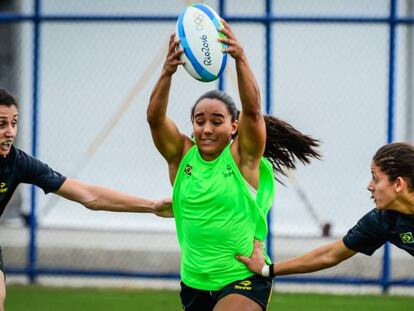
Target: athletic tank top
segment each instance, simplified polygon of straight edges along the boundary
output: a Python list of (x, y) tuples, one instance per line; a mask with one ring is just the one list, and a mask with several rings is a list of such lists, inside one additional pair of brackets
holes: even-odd
[(255, 238), (262, 241), (267, 237), (267, 214), (272, 205), (274, 197), (274, 181), (272, 168), (270, 162), (262, 157), (260, 162), (259, 173), (259, 185), (255, 199), (232, 156), (229, 144), (223, 151), (220, 156), (210, 162), (202, 159), (196, 144), (186, 154), (180, 164), (173, 188), (173, 206), (178, 238), (181, 249), (181, 279), (188, 286), (203, 290), (218, 290), (232, 282), (246, 278), (254, 274), (242, 263), (234, 257), (238, 254), (250, 256)]

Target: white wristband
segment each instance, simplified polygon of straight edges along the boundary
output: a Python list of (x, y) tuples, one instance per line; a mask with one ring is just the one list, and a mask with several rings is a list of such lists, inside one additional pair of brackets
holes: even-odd
[(262, 267), (261, 274), (264, 277), (269, 277), (270, 275), (270, 266), (266, 264)]

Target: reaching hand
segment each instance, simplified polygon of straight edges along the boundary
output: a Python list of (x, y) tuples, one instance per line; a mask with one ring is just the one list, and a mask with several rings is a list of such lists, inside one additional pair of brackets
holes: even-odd
[(169, 42), (169, 46), (168, 51), (165, 62), (164, 63), (162, 72), (167, 75), (171, 76), (176, 72), (178, 65), (182, 65), (186, 62), (180, 60), (180, 56), (183, 54), (184, 50), (181, 48), (179, 48), (179, 39), (176, 38), (175, 33), (170, 34)]
[(169, 218), (174, 217), (174, 215), (172, 207), (172, 202), (171, 198), (166, 198), (155, 202), (154, 207), (154, 214), (161, 217)]
[(223, 19), (221, 19), (221, 21), (224, 27), (218, 30), (226, 36), (226, 38), (219, 38), (218, 40), (223, 43), (227, 44), (228, 46), (227, 48), (223, 49), (223, 51), (228, 53), (236, 60), (240, 59), (244, 57), (244, 51), (241, 45), (237, 39), (232, 29), (228, 23)]
[(254, 240), (254, 246), (253, 251), (251, 257), (247, 257), (239, 255), (235, 257), (242, 262), (253, 272), (259, 275), (261, 275), (263, 266), (265, 265), (265, 258), (263, 252), (262, 246), (262, 242), (258, 240)]

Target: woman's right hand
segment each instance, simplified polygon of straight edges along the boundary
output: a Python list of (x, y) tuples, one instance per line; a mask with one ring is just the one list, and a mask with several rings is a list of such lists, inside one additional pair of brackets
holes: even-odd
[(241, 255), (236, 256), (237, 259), (243, 263), (253, 272), (259, 275), (261, 275), (263, 266), (266, 264), (265, 259), (263, 252), (262, 242), (258, 240), (254, 240), (254, 246), (253, 251), (250, 257), (246, 257)]
[(178, 66), (180, 65), (184, 65), (185, 61), (180, 60), (180, 56), (182, 55), (184, 51), (183, 49), (179, 47), (179, 40), (173, 32), (170, 36), (169, 41), (169, 46), (168, 51), (163, 67), (162, 74), (164, 74), (168, 76), (172, 76), (176, 71)]
[(172, 199), (170, 198), (166, 198), (154, 202), (153, 207), (153, 213), (158, 216), (161, 217), (167, 218), (174, 217), (174, 215), (172, 205)]

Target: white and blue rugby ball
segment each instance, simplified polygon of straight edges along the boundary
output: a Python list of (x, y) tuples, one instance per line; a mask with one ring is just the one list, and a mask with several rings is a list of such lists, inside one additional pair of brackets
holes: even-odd
[(178, 19), (176, 33), (180, 40), (180, 44), (184, 51), (180, 59), (185, 61), (184, 67), (187, 72), (196, 79), (205, 82), (215, 81), (221, 75), (225, 68), (227, 60), (227, 54), (221, 50), (228, 46), (218, 41), (218, 38), (226, 36), (217, 30), (223, 27), (219, 16), (215, 11), (205, 4), (196, 3), (186, 8), (180, 15)]

